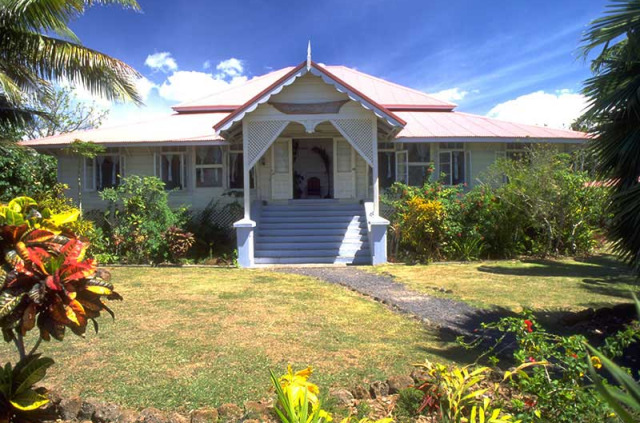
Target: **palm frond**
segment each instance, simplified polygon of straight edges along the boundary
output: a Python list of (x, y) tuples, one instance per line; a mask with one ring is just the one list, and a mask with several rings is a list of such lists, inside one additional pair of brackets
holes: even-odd
[(8, 30), (5, 34), (11, 45), (10, 62), (25, 63), (37, 77), (49, 80), (66, 80), (86, 88), (94, 94), (102, 96), (110, 100), (131, 100), (138, 104), (143, 104), (136, 90), (134, 81), (141, 76), (138, 72), (123, 62), (97, 51), (69, 41), (54, 38), (31, 32)]
[(583, 34), (581, 51), (585, 57), (594, 49), (599, 46), (604, 46), (605, 50), (612, 41), (631, 32), (636, 32), (640, 30), (640, 0), (611, 0), (608, 5), (604, 16), (591, 22), (590, 28)]

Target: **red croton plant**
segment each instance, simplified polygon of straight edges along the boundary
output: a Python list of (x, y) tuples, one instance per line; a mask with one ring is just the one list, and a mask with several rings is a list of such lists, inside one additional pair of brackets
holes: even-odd
[[(70, 228), (79, 215), (77, 209), (53, 215), (48, 209), (40, 209), (32, 198), (20, 197), (0, 206), (0, 327), (5, 341), (14, 343), (21, 358), (14, 369), (9, 362), (0, 371), (0, 422), (23, 420), (28, 412), (38, 409), (48, 401), (41, 391), (32, 389), (33, 385), (41, 380), (53, 361), (34, 354), (41, 340), (48, 341), (52, 338), (62, 341), (67, 327), (77, 335), (83, 336), (89, 321), (98, 329), (95, 319), (104, 310), (113, 316), (113, 312), (103, 303), (101, 299), (122, 300), (121, 296), (115, 292), (108, 272), (97, 268), (94, 260), (84, 257), (89, 243), (76, 236)], [(37, 327), (39, 335), (34, 347), (27, 353), (25, 346), (25, 336)]]

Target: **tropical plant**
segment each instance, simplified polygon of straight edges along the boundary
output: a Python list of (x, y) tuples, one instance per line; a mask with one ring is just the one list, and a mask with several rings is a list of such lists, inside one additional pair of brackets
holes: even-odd
[(100, 194), (101, 198), (107, 201), (108, 205), (105, 215), (104, 236), (112, 240), (113, 250), (109, 251), (129, 263), (157, 263), (168, 259), (167, 240), (165, 236), (168, 229), (173, 226), (180, 226), (184, 223), (186, 210), (182, 209), (175, 211), (171, 209), (168, 203), (168, 194), (164, 187), (164, 183), (158, 177), (144, 177), (133, 175), (122, 179), (117, 187), (104, 189)]
[(34, 197), (51, 191), (57, 182), (57, 161), (54, 157), (40, 153), (30, 148), (11, 143), (0, 144), (0, 201), (9, 201), (13, 198), (20, 196), (27, 196)]
[(640, 273), (640, 226), (636, 220), (640, 212), (640, 183), (638, 179), (638, 163), (640, 159), (640, 52), (640, 0), (611, 0), (604, 16), (591, 22), (590, 27), (583, 36), (582, 51), (586, 59), (593, 51), (597, 54), (591, 65), (593, 76), (585, 81), (583, 92), (589, 101), (589, 107), (582, 118), (592, 123), (588, 129), (592, 137), (589, 147), (597, 161), (597, 171), (601, 180), (613, 182), (611, 208), (613, 216), (609, 229), (609, 236), (613, 243), (614, 250)]
[(276, 391), (277, 399), (275, 411), (282, 423), (318, 423), (331, 421), (331, 417), (326, 411), (321, 408), (321, 404), (318, 397), (319, 389), (314, 383), (307, 382), (313, 371), (310, 367), (294, 373), (289, 364), (286, 374), (278, 378), (271, 370), (270, 374), (272, 383)]
[[(41, 380), (52, 361), (34, 355), (41, 341), (62, 340), (67, 327), (77, 335), (83, 336), (89, 321), (93, 321), (94, 329), (98, 330), (96, 319), (102, 311), (114, 314), (102, 301), (103, 297), (113, 300), (122, 299), (109, 281), (108, 272), (97, 269), (93, 260), (84, 257), (88, 244), (79, 240), (69, 228), (79, 215), (79, 211), (74, 209), (54, 215), (49, 209), (41, 207), (30, 197), (18, 197), (5, 204), (0, 204), (0, 250), (4, 254), (0, 258), (0, 327), (4, 340), (15, 344), (20, 359), (14, 369), (8, 363), (0, 374), (0, 419), (10, 420), (22, 411), (36, 409), (46, 402), (42, 392), (34, 391), (31, 386)], [(36, 326), (39, 332), (38, 338), (31, 350), (27, 351), (24, 337)]]
[(85, 87), (92, 92), (112, 100), (131, 100), (142, 103), (135, 87), (135, 80), (141, 76), (125, 63), (101, 53), (83, 46), (78, 38), (68, 26), (69, 22), (82, 15), (87, 7), (97, 4), (118, 5), (138, 11), (139, 7), (135, 0), (70, 0), (66, 1), (48, 0), (5, 0), (0, 7), (0, 107), (0, 124), (11, 123), (24, 123), (37, 113), (47, 116), (25, 104), (27, 97), (48, 91), (51, 87), (50, 80), (65, 81)]
[(182, 260), (186, 257), (188, 252), (193, 245), (195, 241), (193, 234), (175, 226), (171, 226), (165, 233), (165, 237), (171, 261), (176, 263)]
[[(640, 383), (632, 378), (629, 374), (600, 351), (587, 344), (587, 348), (592, 352), (593, 356), (587, 363), (591, 377), (599, 394), (611, 407), (620, 419), (625, 423), (634, 423), (640, 421)], [(613, 377), (619, 386), (610, 386), (601, 376), (597, 374), (596, 369), (604, 367)], [(638, 316), (640, 317), (640, 301), (634, 296)]]
[(423, 363), (416, 366), (423, 371), (424, 377), (417, 389), (423, 392), (422, 402), (418, 408), (418, 413), (425, 411), (438, 416), (439, 421), (446, 423), (473, 422), (509, 422), (518, 423), (512, 415), (494, 406), (488, 392), (497, 388), (486, 382), (492, 370), (487, 367), (478, 367), (466, 366), (462, 367), (441, 365), (427, 360)]
[(55, 363), (52, 359), (40, 356), (40, 354), (35, 354), (27, 357), (19, 362), (14, 368), (10, 363), (6, 363), (4, 368), (0, 367), (0, 422), (19, 421), (34, 421), (37, 415), (35, 411), (49, 402), (44, 388), (32, 388), (45, 377), (47, 369)]

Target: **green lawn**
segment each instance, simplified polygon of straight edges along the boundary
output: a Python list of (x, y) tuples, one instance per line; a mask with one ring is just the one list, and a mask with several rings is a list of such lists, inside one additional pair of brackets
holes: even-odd
[[(114, 322), (106, 315), (100, 319), (100, 334), (89, 333), (86, 339), (77, 338), (69, 330), (63, 343), (54, 341), (43, 346), (42, 351), (58, 363), (50, 369), (47, 384), (62, 388), (66, 395), (94, 396), (134, 408), (153, 406), (163, 409), (189, 409), (201, 406), (216, 406), (229, 401), (241, 404), (248, 399), (256, 400), (269, 395), (269, 369), (281, 372), (289, 362), (299, 367), (313, 364), (317, 371), (313, 378), (326, 390), (332, 385), (347, 386), (368, 378), (372, 380), (395, 374), (407, 374), (412, 364), (449, 347), (415, 320), (390, 311), (384, 306), (341, 287), (294, 275), (277, 274), (259, 270), (183, 268), (117, 268), (112, 270), (113, 281), (124, 298), (123, 303), (111, 303), (117, 316)], [(0, 348), (1, 362), (14, 352), (4, 343)]]
[(501, 261), (455, 264), (405, 265), (393, 264), (372, 268), (371, 271), (390, 274), (411, 289), (431, 295), (436, 295), (461, 300), (483, 308), (503, 307), (517, 311), (524, 307), (536, 310), (577, 310), (589, 307), (597, 307), (630, 301), (630, 292), (639, 292), (640, 284), (634, 277), (630, 276), (626, 267), (610, 255), (600, 255), (580, 260), (551, 260)]

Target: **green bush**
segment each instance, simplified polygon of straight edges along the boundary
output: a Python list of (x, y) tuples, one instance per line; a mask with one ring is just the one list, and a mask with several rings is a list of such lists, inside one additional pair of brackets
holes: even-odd
[(185, 229), (194, 235), (195, 242), (189, 253), (188, 257), (199, 261), (232, 256), (235, 246), (235, 232), (232, 228), (223, 226), (219, 223), (222, 216), (237, 216), (237, 221), (242, 217), (243, 209), (239, 203), (235, 202), (221, 205), (219, 201), (213, 200), (203, 209), (189, 215), (185, 224)]
[(464, 186), (446, 186), (440, 181), (427, 181), (421, 188), (395, 183), (384, 195), (382, 201), (392, 208), (390, 234), (391, 256), (401, 259), (426, 260), (440, 259), (471, 260), (482, 258), (510, 258), (522, 255), (578, 255), (590, 253), (597, 244), (596, 236), (607, 223), (608, 188), (593, 186), (589, 173), (579, 170), (571, 155), (559, 154), (549, 147), (539, 146), (530, 150), (523, 160), (499, 160), (485, 175), (481, 184), (469, 190)]
[[(598, 369), (602, 369), (602, 360), (595, 355), (591, 355), (585, 346), (586, 340), (582, 335), (562, 336), (548, 332), (536, 321), (531, 313), (525, 312), (522, 316), (505, 318), (495, 323), (482, 325), (485, 329), (498, 332), (502, 334), (494, 347), (486, 350), (483, 356), (488, 356), (496, 351), (513, 350), (511, 357), (500, 359), (494, 356), (490, 360), (496, 364), (505, 361), (507, 365), (517, 365), (516, 369), (506, 372), (504, 379), (508, 384), (511, 394), (505, 401), (503, 407), (510, 410), (516, 417), (524, 422), (550, 421), (557, 422), (597, 422), (610, 421), (612, 411), (607, 404), (600, 400), (593, 385), (594, 380), (589, 373), (590, 366)], [(601, 350), (610, 357), (620, 357), (626, 348), (640, 339), (640, 326), (635, 321), (631, 325), (606, 339)], [(506, 339), (512, 344), (506, 346)]]
[(168, 203), (168, 194), (164, 188), (164, 183), (156, 177), (143, 177), (134, 175), (122, 179), (122, 183), (117, 187), (104, 189), (100, 194), (102, 199), (109, 203), (104, 215), (102, 250), (97, 252), (104, 258), (112, 259), (116, 257), (121, 261), (128, 263), (157, 263), (165, 261), (171, 258), (168, 241), (167, 232), (171, 227), (182, 227), (185, 221), (186, 209), (172, 210)]
[(57, 184), (57, 160), (52, 156), (41, 154), (30, 148), (11, 143), (3, 143), (0, 147), (0, 201), (9, 201), (16, 196), (29, 196), (35, 198), (48, 192)]

